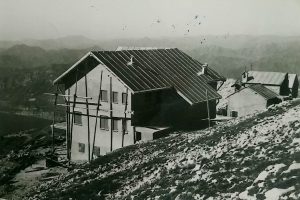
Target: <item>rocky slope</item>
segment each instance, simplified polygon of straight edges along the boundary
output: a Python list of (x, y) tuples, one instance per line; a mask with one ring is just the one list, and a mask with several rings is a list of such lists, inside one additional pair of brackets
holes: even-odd
[(210, 129), (196, 131), (174, 132), (171, 136), (144, 144), (140, 144), (127, 147), (100, 158), (89, 164), (82, 165), (64, 175), (42, 183), (37, 187), (33, 189), (26, 199), (177, 199), (266, 199), (270, 200), (283, 199), (300, 199), (300, 100), (294, 100), (271, 107), (265, 112), (250, 116), (229, 121), (216, 125)]
[[(45, 127), (33, 128), (25, 130), (21, 130), (7, 134), (1, 135), (1, 130), (0, 133), (0, 199), (22, 199), (27, 190), (33, 187), (34, 183), (39, 181), (35, 175), (35, 173), (40, 173), (41, 167), (36, 167), (36, 162), (45, 159), (45, 155), (51, 151), (52, 138), (51, 137), (51, 130), (49, 126), (44, 124)], [(62, 135), (55, 138), (55, 147), (57, 148), (63, 146), (65, 139)], [(21, 120), (15, 121), (19, 126), (18, 128), (21, 129)], [(8, 120), (1, 119), (0, 123), (8, 123)], [(50, 169), (47, 171), (53, 171), (53, 167)], [(40, 119), (39, 122), (43, 126)]]

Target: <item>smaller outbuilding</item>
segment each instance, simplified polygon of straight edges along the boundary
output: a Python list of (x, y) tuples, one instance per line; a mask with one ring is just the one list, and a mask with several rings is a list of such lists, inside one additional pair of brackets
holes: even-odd
[(276, 93), (262, 85), (263, 84), (252, 84), (237, 91), (226, 98), (228, 100), (227, 115), (231, 117), (239, 117), (244, 116), (265, 110), (268, 106), (282, 102), (281, 101), (281, 100)]
[(283, 96), (288, 96), (290, 95), (289, 84), (289, 80), (288, 73), (276, 72), (255, 71), (248, 71), (243, 73), (242, 80), (242, 84), (247, 87), (248, 86), (256, 84), (261, 84), (274, 92), (278, 95)]
[(288, 74), (289, 81), (289, 85), (290, 93), (293, 98), (297, 98), (298, 96), (299, 81), (298, 78), (297, 74)]

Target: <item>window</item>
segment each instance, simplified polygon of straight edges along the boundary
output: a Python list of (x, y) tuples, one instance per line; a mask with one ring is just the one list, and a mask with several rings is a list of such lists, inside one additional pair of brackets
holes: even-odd
[(231, 117), (238, 117), (238, 112), (236, 111), (231, 111)]
[(96, 157), (100, 157), (100, 147), (96, 146), (94, 146), (94, 148), (93, 152)]
[(79, 152), (84, 153), (85, 151), (85, 144), (83, 143), (78, 143), (79, 145)]
[(100, 120), (100, 129), (103, 129), (108, 130), (109, 129), (108, 126), (108, 119), (104, 117), (101, 117)]
[(112, 124), (112, 130), (114, 131), (118, 131), (118, 121), (120, 120), (113, 119)]
[(107, 102), (108, 101), (108, 97), (107, 90), (101, 90), (101, 101)]
[[(122, 93), (122, 104), (125, 104), (129, 102), (126, 102), (127, 96), (127, 94), (126, 93)], [(127, 99), (127, 101), (128, 101), (128, 100)]]
[(121, 131), (125, 130), (125, 134), (128, 134), (128, 129), (127, 124), (128, 120), (123, 119), (122, 122), (122, 124), (123, 128), (122, 126), (123, 130)]
[(136, 132), (136, 141), (140, 141), (141, 139), (141, 132)]
[(118, 103), (118, 92), (112, 92), (112, 102), (114, 103)]
[(74, 124), (78, 125), (82, 125), (82, 113), (77, 111), (75, 112), (74, 113)]

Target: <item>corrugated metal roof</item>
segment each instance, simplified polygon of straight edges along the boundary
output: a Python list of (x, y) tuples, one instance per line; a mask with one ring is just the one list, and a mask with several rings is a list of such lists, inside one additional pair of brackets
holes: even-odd
[(254, 78), (250, 80), (246, 83), (251, 83), (267, 85), (281, 85), (285, 78), (287, 74), (287, 73), (276, 72), (272, 72), (254, 71), (248, 71), (248, 75), (249, 77), (253, 77)]
[(263, 97), (268, 100), (271, 99), (276, 98), (279, 96), (276, 93), (260, 84), (255, 84), (248, 87)]
[(295, 81), (297, 77), (297, 74), (288, 74), (289, 82), (289, 88), (292, 89)]
[(169, 49), (171, 48), (167, 48), (153, 47), (138, 47), (132, 46), (134, 47), (128, 46), (118, 46), (116, 50), (116, 51), (127, 50), (146, 50), (161, 49)]
[[(208, 100), (221, 98), (214, 88), (209, 85), (209, 82), (215, 80), (224, 80), (226, 79), (210, 68), (207, 68), (207, 73), (203, 75), (198, 76), (197, 73), (202, 70), (202, 64), (176, 48), (174, 49), (162, 49), (140, 50), (105, 51), (94, 51), (90, 52), (95, 56), (130, 88), (135, 92), (141, 92), (174, 87), (179, 94), (191, 104), (199, 103), (205, 101), (206, 101), (206, 89), (208, 92)], [(73, 75), (63, 74), (53, 83), (63, 82), (61, 79), (67, 80), (66, 76), (72, 76), (68, 79), (74, 80), (74, 68), (73, 70)], [(133, 55), (133, 64), (129, 65), (127, 64), (130, 60)]]

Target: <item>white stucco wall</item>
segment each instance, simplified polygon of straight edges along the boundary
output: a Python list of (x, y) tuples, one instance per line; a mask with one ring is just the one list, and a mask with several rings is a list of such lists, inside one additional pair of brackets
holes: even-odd
[(233, 111), (237, 111), (238, 113), (238, 117), (243, 116), (250, 114), (252, 114), (258, 111), (262, 111), (262, 110), (266, 109), (267, 104), (267, 100), (261, 96), (257, 94), (252, 90), (248, 88), (246, 88), (228, 97), (228, 116), (230, 116), (232, 110)]
[[(125, 106), (122, 102), (122, 93), (126, 93), (126, 88), (124, 84), (114, 76), (102, 65), (99, 65), (87, 74), (88, 90), (88, 96), (93, 98), (88, 102), (97, 103), (98, 99), (101, 70), (103, 71), (102, 82), (102, 90), (107, 90), (108, 94), (108, 102), (101, 102), (100, 109), (104, 109), (97, 115), (111, 116), (109, 111), (110, 107), (109, 99), (111, 96), (109, 92), (110, 90), (110, 76), (112, 79), (112, 91), (118, 92), (118, 103), (112, 103), (114, 117), (124, 117)], [(78, 125), (74, 124), (73, 131), (71, 153), (71, 160), (88, 160), (88, 127), (87, 116), (82, 116), (82, 125)], [(108, 123), (109, 130), (104, 130), (100, 129), (100, 118), (98, 118), (95, 145), (96, 146), (100, 147), (100, 154), (104, 155), (110, 151), (111, 147), (111, 123), (109, 118)], [(112, 150), (122, 147), (122, 120), (118, 120), (118, 131), (112, 131)], [(130, 119), (127, 123), (127, 127), (128, 133), (124, 135), (124, 146), (134, 144), (133, 128)], [(94, 117), (90, 117), (90, 154), (92, 154), (92, 148), (96, 118)], [(78, 82), (77, 91), (77, 96), (85, 96), (85, 80), (83, 76)], [(127, 111), (131, 111), (131, 91), (128, 89), (128, 100)], [(89, 111), (89, 115), (96, 115), (96, 110), (96, 105), (89, 105), (89, 108), (95, 109)], [(85, 152), (83, 153), (79, 152), (79, 147), (78, 143), (85, 143)], [(75, 84), (69, 89), (71, 96), (75, 91)], [(85, 109), (76, 108), (75, 110), (86, 114), (87, 110)], [(87, 107), (83, 104), (76, 104), (76, 107)], [(77, 98), (76, 102), (80, 101), (85, 103), (85, 100)], [(127, 118), (131, 117), (131, 113), (127, 113)]]
[(136, 127), (136, 131), (139, 132), (141, 132), (141, 141), (145, 141), (144, 142), (148, 141), (153, 140), (153, 133), (157, 131), (157, 130), (151, 128), (143, 127)]

